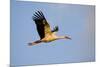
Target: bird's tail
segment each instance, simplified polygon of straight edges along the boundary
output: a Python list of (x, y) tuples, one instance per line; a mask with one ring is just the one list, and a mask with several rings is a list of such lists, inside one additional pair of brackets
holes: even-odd
[(36, 45), (42, 42), (41, 40), (37, 40), (37, 41), (29, 43), (28, 44), (29, 46)]

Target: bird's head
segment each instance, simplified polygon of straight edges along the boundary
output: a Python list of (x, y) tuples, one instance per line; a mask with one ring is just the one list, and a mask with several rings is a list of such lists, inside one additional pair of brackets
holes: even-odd
[(70, 39), (71, 41), (71, 37), (67, 36), (65, 36), (66, 39)]

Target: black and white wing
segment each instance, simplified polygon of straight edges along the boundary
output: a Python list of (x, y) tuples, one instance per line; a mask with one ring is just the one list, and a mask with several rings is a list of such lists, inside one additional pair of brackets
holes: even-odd
[(39, 36), (40, 36), (40, 39), (44, 38), (47, 34), (51, 34), (52, 33), (50, 27), (50, 26), (45, 18), (43, 13), (41, 12), (43, 11), (38, 11), (34, 13), (33, 17), (32, 17), (35, 22)]

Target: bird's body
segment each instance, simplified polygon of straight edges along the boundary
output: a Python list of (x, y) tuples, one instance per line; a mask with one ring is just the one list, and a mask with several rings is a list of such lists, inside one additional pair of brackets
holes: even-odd
[(60, 39), (72, 39), (70, 37), (66, 36), (57, 36), (56, 33), (58, 30), (58, 26), (57, 26), (52, 30), (51, 31), (50, 26), (46, 20), (42, 12), (41, 11), (37, 11), (37, 13), (36, 11), (33, 17), (33, 22), (34, 20), (37, 28), (38, 33), (40, 36), (40, 40), (34, 41), (36, 42), (29, 43), (29, 45), (35, 45), (42, 42), (48, 43), (49, 42)]
[(57, 36), (53, 33), (51, 34), (47, 34), (42, 40), (42, 41), (47, 42), (51, 42), (52, 41), (57, 40)]

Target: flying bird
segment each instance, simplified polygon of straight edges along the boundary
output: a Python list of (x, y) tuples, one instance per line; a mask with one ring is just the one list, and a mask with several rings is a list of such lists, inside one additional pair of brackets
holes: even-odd
[(55, 26), (52, 31), (50, 28), (50, 26), (47, 21), (42, 11), (37, 11), (33, 14), (32, 18), (36, 25), (37, 31), (40, 37), (40, 39), (36, 41), (29, 43), (28, 43), (31, 47), (31, 45), (35, 45), (43, 42), (46, 43), (57, 40), (62, 39), (72, 39), (70, 37), (66, 36), (57, 36), (56, 33), (59, 29), (58, 26)]

